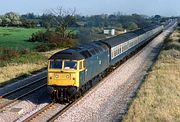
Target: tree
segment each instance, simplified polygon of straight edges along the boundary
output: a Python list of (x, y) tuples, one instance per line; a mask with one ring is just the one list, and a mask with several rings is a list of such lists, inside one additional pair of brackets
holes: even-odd
[(127, 25), (127, 29), (130, 30), (134, 30), (138, 28), (138, 25), (137, 24), (133, 22), (129, 22)]
[(156, 15), (153, 17), (157, 20), (160, 20), (161, 18), (161, 16), (160, 15)]
[(22, 20), (21, 18), (22, 26), (27, 28), (31, 28), (35, 27), (35, 25), (34, 21), (22, 18)]
[[(47, 28), (46, 32), (40, 32), (33, 34), (31, 39), (29, 40), (34, 42), (36, 41), (40, 41), (46, 43), (45, 45), (41, 45), (37, 46), (37, 50), (42, 51), (44, 51), (44, 48), (49, 47), (52, 49), (60, 47), (71, 47), (75, 45), (76, 44), (73, 31), (73, 30), (68, 28), (75, 22), (75, 18), (74, 13), (75, 15), (75, 10), (63, 10), (62, 8), (58, 8), (56, 9), (52, 9), (47, 12), (49, 13), (43, 14), (44, 15), (40, 18), (42, 19), (41, 24)], [(55, 30), (51, 28), (52, 27), (56, 28), (55, 29)]]
[(54, 23), (52, 24), (56, 26), (56, 32), (58, 32), (61, 36), (61, 37), (65, 39), (67, 38), (71, 38), (73, 34), (72, 33), (73, 31), (72, 30), (68, 30), (68, 29), (70, 26), (71, 25), (75, 22), (75, 9), (64, 10), (62, 7), (58, 7), (57, 9), (51, 9), (49, 15), (51, 15), (51, 19), (52, 17), (51, 22)]
[(11, 25), (9, 26), (18, 26), (22, 24), (20, 18), (17, 14), (13, 12), (8, 12), (10, 13), (6, 13), (3, 17), (3, 22), (2, 20), (3, 25), (7, 26)]
[(53, 27), (53, 23), (50, 21), (54, 18), (53, 17), (51, 14), (47, 13), (48, 14), (43, 14), (41, 17), (41, 19), (40, 24), (44, 27), (49, 31), (51, 26), (52, 27)]
[(0, 17), (0, 25), (2, 25), (2, 17)]
[(29, 13), (27, 14), (21, 15), (22, 18), (27, 19), (36, 19), (37, 17), (37, 16), (33, 14), (35, 13)]

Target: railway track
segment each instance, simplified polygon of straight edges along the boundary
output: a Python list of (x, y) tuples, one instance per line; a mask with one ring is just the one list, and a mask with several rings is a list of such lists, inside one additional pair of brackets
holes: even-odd
[(45, 106), (41, 109), (30, 116), (24, 120), (22, 121), (28, 122), (32, 121), (34, 122), (38, 121), (36, 122), (43, 121), (48, 121), (52, 118), (55, 116), (53, 115), (55, 115), (66, 108), (67, 108), (67, 107), (69, 104), (62, 105), (62, 104), (52, 102)]
[(23, 86), (13, 90), (0, 96), (0, 109), (2, 109), (7, 106), (14, 103), (20, 99), (30, 94), (31, 94), (36, 91), (46, 86), (46, 77), (41, 77), (43, 78), (38, 79)]
[(42, 108), (38, 111), (33, 114), (24, 120), (22, 121), (27, 122), (31, 122), (29, 121), (38, 122), (40, 121), (45, 122), (43, 121), (53, 122), (60, 116), (75, 104), (83, 98), (83, 96), (84, 96), (90, 92), (98, 83), (91, 88), (91, 89), (84, 93), (84, 94), (74, 101), (70, 103), (65, 104), (53, 103), (55, 102), (50, 103)]
[[(79, 101), (87, 94), (99, 84), (101, 83), (101, 81), (109, 75), (112, 75), (110, 74), (114, 72), (112, 71), (111, 73), (110, 71), (108, 75), (103, 78), (98, 82), (94, 85), (88, 90), (84, 93), (82, 93), (82, 96), (81, 96), (74, 101), (70, 103), (64, 105), (57, 103), (53, 103), (53, 102), (48, 104), (48, 105), (45, 106), (41, 109), (30, 116), (24, 120), (23, 121), (28, 122), (32, 121), (35, 122), (44, 121), (53, 122), (65, 112)], [(118, 65), (115, 69), (120, 66)], [(139, 53), (142, 51), (137, 52)], [(126, 61), (121, 62), (123, 63)]]

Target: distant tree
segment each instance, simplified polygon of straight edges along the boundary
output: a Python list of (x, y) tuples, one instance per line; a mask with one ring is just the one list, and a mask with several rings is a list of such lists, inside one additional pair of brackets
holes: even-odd
[(61, 8), (56, 8), (58, 9), (52, 9), (50, 10), (41, 17), (41, 23), (47, 30), (44, 32), (39, 32), (32, 34), (32, 37), (29, 41), (37, 42), (35, 41), (43, 42), (46, 44), (44, 45), (38, 45), (36, 49), (39, 51), (44, 51), (45, 48), (48, 47), (47, 49), (48, 51), (49, 47), (52, 49), (62, 47), (71, 47), (75, 45), (76, 43), (75, 37), (72, 29), (68, 28), (75, 22), (75, 10), (65, 10)]
[(137, 24), (133, 22), (129, 22), (127, 25), (127, 29), (130, 30), (134, 30), (138, 28), (138, 25)]
[(65, 10), (61, 7), (56, 8), (58, 9), (52, 9), (48, 12), (50, 12), (49, 15), (51, 15), (51, 22), (54, 23), (55, 27), (56, 25), (56, 32), (58, 32), (61, 36), (61, 37), (65, 39), (67, 38), (71, 38), (73, 34), (72, 33), (73, 31), (72, 30), (68, 30), (68, 29), (70, 26), (71, 25), (76, 21), (75, 16), (75, 9), (70, 10), (69, 8), (69, 10)]
[(9, 18), (3, 17), (3, 21), (2, 22), (3, 26), (6, 26), (11, 25), (11, 20)]
[(0, 27), (2, 24), (2, 17), (0, 15)]
[(155, 15), (154, 18), (158, 20), (162, 18), (161, 17), (160, 15)]
[(49, 31), (52, 26), (53, 28), (54, 23), (52, 23), (53, 15), (49, 14), (50, 13), (46, 13), (42, 15), (41, 18), (40, 24), (44, 27)]
[(160, 24), (161, 20), (161, 16), (159, 15), (154, 15), (156, 16), (152, 17), (152, 22), (156, 24)]
[(37, 17), (38, 16), (34, 15), (34, 13), (28, 13), (20, 16), (25, 19), (36, 19)]
[(108, 17), (108, 16), (104, 14), (100, 15), (94, 15), (88, 18), (87, 19), (87, 26), (90, 27), (94, 27), (92, 26), (99, 27), (107, 27), (108, 25), (108, 19), (107, 21)]
[(78, 41), (80, 44), (85, 43), (91, 42), (94, 41), (105, 38), (107, 36), (103, 34), (98, 34), (97, 32), (93, 32), (94, 30), (90, 28), (81, 28), (80, 27), (79, 32), (77, 35)]
[(119, 31), (123, 31), (123, 25), (121, 23), (117, 23), (119, 24), (116, 24), (115, 29)]
[(31, 28), (35, 27), (35, 22), (34, 21), (22, 18), (21, 21), (22, 22), (22, 26), (27, 28)]
[(18, 26), (22, 24), (20, 19), (20, 15), (19, 17), (16, 13), (12, 12), (8, 12), (10, 13), (6, 13), (3, 17), (3, 19), (2, 24), (6, 26), (10, 26), (8, 25), (13, 26)]

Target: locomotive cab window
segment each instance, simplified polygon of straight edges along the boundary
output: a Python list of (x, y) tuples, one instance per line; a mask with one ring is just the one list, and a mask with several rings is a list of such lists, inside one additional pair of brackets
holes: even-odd
[(60, 60), (51, 60), (50, 63), (50, 67), (48, 68), (57, 69), (62, 69), (62, 61)]
[(64, 61), (64, 69), (77, 69), (77, 62), (73, 61)]
[(83, 69), (83, 62), (81, 60), (79, 63), (79, 68), (80, 70)]

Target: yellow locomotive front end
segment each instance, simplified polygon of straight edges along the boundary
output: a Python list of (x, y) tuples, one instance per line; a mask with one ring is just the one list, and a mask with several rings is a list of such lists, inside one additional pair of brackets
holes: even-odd
[(79, 77), (80, 72), (84, 70), (83, 61), (84, 60), (68, 60), (50, 59), (48, 65), (48, 88), (53, 98), (54, 99), (62, 101), (67, 100), (68, 100), (76, 94), (80, 86), (80, 81)]

